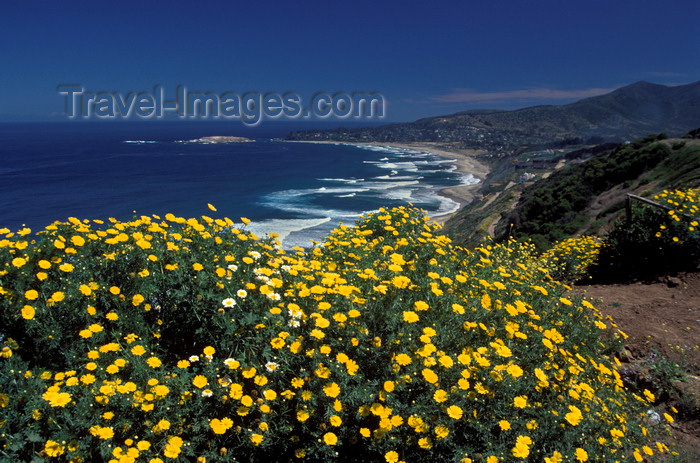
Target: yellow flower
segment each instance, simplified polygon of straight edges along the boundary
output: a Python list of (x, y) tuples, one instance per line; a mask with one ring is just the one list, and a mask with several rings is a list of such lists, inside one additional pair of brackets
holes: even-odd
[(37, 291), (32, 289), (25, 292), (25, 298), (28, 300), (36, 300), (38, 297), (38, 293)]
[(563, 461), (563, 456), (560, 452), (556, 451), (554, 451), (551, 457), (547, 457), (544, 459), (546, 463), (562, 463)]
[(583, 418), (582, 414), (579, 408), (575, 406), (569, 405), (570, 412), (565, 415), (565, 419), (572, 425), (575, 426), (579, 424)]
[(147, 363), (150, 367), (155, 368), (157, 368), (161, 366), (162, 364), (161, 360), (158, 358), (154, 356), (147, 358)]
[(511, 429), (511, 423), (506, 420), (500, 420), (499, 422), (499, 426), (501, 429), (502, 430), (506, 431)]
[(428, 310), (429, 309), (429, 305), (426, 302), (422, 301), (416, 301), (414, 304), (415, 310), (420, 311)]
[(146, 353), (146, 349), (141, 345), (137, 345), (133, 347), (132, 346), (131, 352), (133, 355), (140, 356)]
[(201, 375), (196, 375), (192, 382), (195, 387), (200, 388), (200, 389), (204, 387), (208, 384), (208, 380), (205, 376)]
[(330, 424), (335, 427), (339, 427), (342, 423), (342, 419), (337, 415), (332, 415), (329, 419)]
[(181, 438), (177, 436), (168, 436), (168, 442), (165, 447), (163, 453), (167, 458), (175, 459), (179, 456), (183, 442)]
[(588, 460), (588, 454), (585, 450), (581, 448), (577, 448), (575, 452), (575, 456), (576, 460), (580, 462), (584, 462)]
[(35, 315), (35, 310), (32, 306), (28, 305), (25, 305), (21, 310), (21, 317), (27, 320), (33, 319)]
[(448, 396), (447, 392), (441, 389), (439, 389), (434, 393), (433, 398), (436, 402), (441, 403), (446, 401)]
[(215, 419), (210, 420), (210, 426), (212, 430), (213, 430), (215, 434), (223, 434), (229, 429), (233, 426), (233, 422), (229, 417), (225, 417), (221, 420)]
[(457, 420), (461, 419), (463, 415), (463, 411), (460, 407), (455, 405), (451, 405), (446, 410), (449, 417), (453, 419)]
[(411, 281), (409, 277), (403, 276), (397, 276), (391, 279), (391, 281), (394, 286), (400, 289), (406, 288), (410, 285)]
[(513, 405), (518, 408), (525, 408), (527, 405), (527, 396), (522, 395), (524, 396), (519, 396), (515, 397), (513, 401)]
[(441, 425), (437, 425), (439, 426), (436, 426), (434, 431), (436, 435), (437, 439), (442, 439), (446, 438), (449, 434), (449, 429), (446, 427)]
[(162, 419), (155, 425), (154, 425), (152, 429), (154, 433), (159, 433), (168, 429), (169, 429), (171, 425), (169, 421), (164, 419)]
[(337, 384), (333, 382), (334, 383), (328, 383), (323, 389), (324, 393), (329, 397), (334, 398), (338, 396), (340, 392), (340, 388)]
[(326, 445), (336, 445), (336, 444), (338, 440), (337, 436), (333, 433), (331, 432), (327, 432), (329, 433), (324, 434), (323, 439)]
[(419, 439), (418, 443), (419, 447), (423, 448), (424, 449), (428, 449), (432, 448), (432, 443), (430, 439), (430, 438), (425, 437), (420, 439)]
[(104, 440), (110, 439), (114, 436), (114, 432), (111, 427), (93, 426), (90, 429), (90, 433), (94, 436)]
[(65, 446), (57, 442), (51, 440), (47, 440), (43, 449), (43, 453), (50, 457), (56, 457), (62, 455), (65, 451)]
[(193, 270), (198, 271), (204, 270), (203, 269), (204, 267), (199, 263), (194, 263), (192, 266)]
[(420, 319), (417, 313), (413, 311), (404, 311), (403, 314), (403, 320), (407, 322), (408, 323), (414, 323), (418, 321)]
[(386, 453), (385, 454), (385, 459), (387, 463), (397, 463), (399, 459), (399, 454), (395, 451), (390, 451)]
[(72, 264), (66, 263), (64, 263), (59, 266), (59, 268), (60, 270), (67, 273), (72, 272), (70, 271), (74, 270), (74, 266)]
[(435, 372), (430, 369), (427, 368), (422, 370), (422, 375), (427, 382), (433, 384), (437, 383), (439, 378), (438, 379), (438, 375)]
[(208, 206), (209, 210), (216, 212), (217, 210), (212, 204), (208, 203), (207, 204), (207, 208)]
[(517, 378), (523, 375), (523, 370), (518, 365), (512, 364), (506, 368), (507, 373), (508, 373), (515, 378)]

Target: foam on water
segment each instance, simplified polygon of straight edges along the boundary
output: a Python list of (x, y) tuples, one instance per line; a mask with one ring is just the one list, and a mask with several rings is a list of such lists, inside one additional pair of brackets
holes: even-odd
[(322, 217), (311, 219), (272, 219), (256, 222), (249, 223), (245, 228), (258, 236), (264, 236), (275, 232), (279, 235), (278, 239), (281, 243), (282, 247), (286, 249), (290, 248), (296, 244), (287, 244), (287, 240), (290, 234), (301, 232), (305, 230), (310, 229), (331, 221), (331, 217)]

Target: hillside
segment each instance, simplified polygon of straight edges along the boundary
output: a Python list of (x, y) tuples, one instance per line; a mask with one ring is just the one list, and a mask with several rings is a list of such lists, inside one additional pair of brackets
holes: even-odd
[(355, 129), (313, 130), (294, 132), (286, 137), (290, 140), (328, 140), (354, 142), (435, 142), (450, 143), (454, 148), (473, 149), (484, 149), (492, 153), (509, 153), (532, 149), (628, 140), (638, 138), (654, 132), (665, 132), (672, 136), (680, 136), (696, 126), (700, 116), (700, 82), (673, 87), (645, 82), (638, 82), (604, 95), (584, 99), (571, 104), (556, 106), (535, 106), (512, 111), (488, 110), (472, 110), (445, 116), (426, 118), (413, 122)]
[[(626, 193), (631, 193), (647, 197), (664, 189), (696, 187), (700, 185), (700, 139), (667, 139), (662, 135), (651, 135), (634, 142), (621, 144), (603, 151), (592, 147), (551, 158), (547, 168), (535, 170), (532, 163), (516, 162), (504, 162), (495, 170), (482, 188), (482, 196), (461, 210), (445, 224), (445, 231), (459, 243), (473, 243), (488, 234), (498, 239), (509, 237), (532, 239), (541, 247), (568, 236), (582, 233), (599, 234), (605, 231), (612, 222), (624, 214)], [(540, 177), (536, 182), (529, 181), (531, 176)]]

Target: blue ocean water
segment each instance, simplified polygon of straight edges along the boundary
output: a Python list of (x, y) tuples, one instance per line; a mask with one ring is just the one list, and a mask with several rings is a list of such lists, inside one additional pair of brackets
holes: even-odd
[[(171, 122), (135, 123), (62, 123), (0, 124), (0, 227), (15, 229), (25, 225), (37, 231), (56, 220), (64, 220), (68, 217), (129, 220), (134, 216), (172, 213), (182, 217), (226, 216), (238, 223), (241, 216), (254, 221), (247, 227), (259, 235), (274, 231), (282, 236), (285, 247), (310, 245), (309, 239), (319, 240), (340, 223), (352, 224), (365, 213), (410, 202), (435, 216), (455, 211), (459, 204), (437, 193), (442, 188), (477, 181), (473, 176), (457, 172), (453, 162), (427, 152), (370, 146), (286, 142), (276, 138), (284, 135), (290, 127), (277, 126), (265, 129), (232, 130), (230, 124)], [(192, 143), (188, 141), (208, 135), (234, 135), (254, 138), (255, 143), (211, 144)], [(208, 202), (219, 210), (214, 213), (207, 208)]]

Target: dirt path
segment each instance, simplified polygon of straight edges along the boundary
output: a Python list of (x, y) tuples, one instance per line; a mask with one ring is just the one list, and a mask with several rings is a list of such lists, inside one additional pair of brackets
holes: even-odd
[[(575, 291), (583, 293), (603, 314), (611, 316), (620, 329), (629, 336), (625, 343), (626, 352), (622, 355), (623, 365), (620, 371), (633, 376), (637, 382), (649, 381), (654, 385), (669, 391), (657, 395), (662, 398), (657, 408), (668, 409), (673, 406), (679, 409), (676, 422), (671, 425), (676, 442), (690, 461), (695, 462), (700, 460), (700, 273), (690, 273), (660, 280), (650, 284), (636, 283), (625, 285), (583, 285), (575, 287)], [(686, 378), (681, 381), (665, 381), (678, 372)]]

